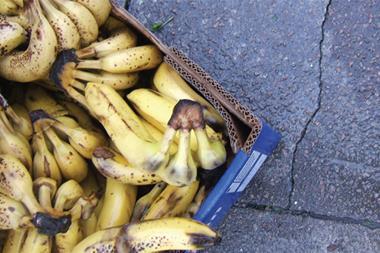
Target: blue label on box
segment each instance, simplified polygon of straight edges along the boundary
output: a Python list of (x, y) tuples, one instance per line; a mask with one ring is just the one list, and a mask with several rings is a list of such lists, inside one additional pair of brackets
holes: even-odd
[(242, 193), (259, 169), (268, 156), (273, 152), (281, 138), (279, 134), (267, 125), (266, 123), (262, 122), (262, 129), (253, 146), (249, 155), (242, 151), (239, 151), (221, 178), (207, 197), (194, 217), (196, 219), (210, 226), (215, 229), (220, 225), (232, 206), (238, 199)]

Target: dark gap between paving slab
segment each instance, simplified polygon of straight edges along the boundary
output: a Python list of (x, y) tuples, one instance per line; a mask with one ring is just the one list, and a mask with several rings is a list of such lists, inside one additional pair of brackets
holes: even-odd
[(321, 38), (321, 26), (327, 1), (261, 1), (257, 0), (253, 1), (149, 1), (136, 0), (131, 2), (129, 9), (141, 22), (148, 26), (157, 21), (164, 21), (171, 15), (175, 19), (156, 35), (169, 45), (175, 46), (183, 51), (191, 58), (197, 62), (228, 90), (283, 134), (283, 142), (258, 174), (244, 196), (243, 201), (254, 203), (287, 207), (291, 185), (290, 175), (295, 144), (299, 139), (306, 123), (316, 109), (319, 91), (319, 42)]
[[(295, 216), (288, 214), (279, 214), (242, 208), (233, 208), (221, 230), (222, 242), (220, 245), (208, 250), (209, 253), (224, 252), (275, 253), (311, 253), (330, 252), (337, 253), (341, 252), (370, 253), (380, 252), (380, 230), (372, 230), (359, 225), (345, 224), (299, 216)], [(253, 222), (246, 222), (248, 217)]]
[(303, 140), (300, 144), (296, 156), (294, 174), (295, 185), (291, 208), (295, 210), (305, 210), (327, 215), (351, 217), (357, 219), (367, 219), (380, 223), (380, 96), (380, 35), (379, 22), (380, 4), (375, 1), (366, 1), (354, 2), (333, 0), (325, 26), (325, 39), (323, 43), (321, 108), (311, 123)]

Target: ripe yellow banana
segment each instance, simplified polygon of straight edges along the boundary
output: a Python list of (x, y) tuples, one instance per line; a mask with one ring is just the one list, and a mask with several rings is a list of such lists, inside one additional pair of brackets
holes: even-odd
[(187, 99), (196, 101), (200, 103), (204, 108), (204, 115), (206, 121), (212, 124), (217, 124), (222, 126), (225, 124), (223, 119), (217, 111), (213, 107), (209, 102), (195, 92), (181, 77), (169, 64), (163, 62), (159, 67), (156, 72), (154, 76), (153, 81), (154, 86), (160, 93), (165, 95), (177, 101), (181, 99)]
[[(120, 231), (120, 227), (117, 227), (99, 231), (87, 237), (77, 244), (72, 251), (72, 253), (82, 253), (103, 252), (115, 252), (115, 246), (116, 238)], [(127, 251), (122, 251), (125, 252), (129, 252)]]
[(121, 183), (111, 178), (107, 178), (106, 189), (104, 197), (104, 201), (102, 209), (98, 218), (97, 229), (100, 230), (120, 226), (129, 222), (130, 218), (132, 214), (136, 199), (137, 190), (136, 186)]
[(44, 132), (53, 146), (54, 156), (57, 162), (61, 172), (62, 176), (67, 179), (74, 179), (79, 182), (85, 178), (87, 174), (88, 168), (87, 164), (85, 160), (71, 145), (64, 141), (60, 139), (53, 129), (50, 127), (45, 130)]
[[(175, 130), (169, 128), (165, 133), (161, 142), (155, 142), (139, 119), (115, 90), (109, 87), (94, 83), (88, 83), (85, 92), (87, 102), (92, 112), (103, 125), (117, 148), (133, 167), (143, 168), (151, 171), (156, 170), (161, 166), (165, 166), (168, 161), (169, 157), (168, 151), (171, 143), (175, 135)], [(144, 130), (144, 134), (148, 136), (149, 140), (143, 137), (141, 130)], [(139, 130), (139, 135), (135, 130)]]
[(101, 28), (107, 32), (108, 33), (110, 33), (115, 30), (126, 26), (123, 22), (111, 16), (110, 15), (102, 26)]
[(199, 189), (194, 199), (187, 209), (184, 215), (184, 217), (192, 218), (198, 211), (203, 201), (206, 197), (207, 194), (206, 189), (204, 185), (202, 185)]
[(68, 115), (74, 118), (79, 124), (82, 127), (89, 130), (101, 132), (97, 129), (93, 123), (91, 118), (88, 113), (80, 107), (74, 103), (63, 100), (58, 100), (59, 104), (61, 105), (68, 111)]
[(24, 5), (24, 0), (12, 0), (15, 4), (22, 8)]
[(6, 55), (23, 43), (26, 41), (26, 31), (18, 24), (19, 23), (3, 21), (5, 22), (0, 22), (0, 56), (2, 56)]
[(156, 220), (149, 220), (138, 223), (132, 223), (124, 226), (117, 237), (115, 246), (117, 252), (152, 252), (170, 250), (198, 250), (215, 244), (221, 240), (218, 234), (207, 226), (197, 221), (185, 218), (171, 218), (164, 218)]
[(69, 17), (76, 26), (80, 35), (81, 46), (86, 46), (92, 42), (95, 41), (98, 35), (98, 25), (93, 14), (85, 7), (83, 5), (71, 0), (54, 0), (59, 10)]
[(74, 78), (88, 82), (94, 82), (110, 86), (116, 90), (122, 90), (133, 87), (133, 86), (137, 84), (138, 78), (138, 73), (124, 73), (120, 74), (110, 73), (103, 71), (101, 71), (98, 73), (89, 72), (81, 70), (74, 70), (73, 72), (73, 76)]
[(14, 51), (6, 56), (0, 58), (0, 75), (9, 80), (20, 82), (29, 82), (44, 78), (47, 74), (55, 59), (56, 55), (57, 39), (54, 31), (44, 16), (38, 1), (37, 0), (33, 0), (27, 7), (32, 17), (30, 21), (33, 24), (28, 48), (24, 51)]
[(103, 25), (106, 21), (111, 11), (111, 7), (112, 7), (109, 0), (74, 0), (77, 2), (81, 4), (91, 11), (91, 12), (94, 16), (99, 26)]
[(31, 139), (33, 133), (33, 129), (30, 117), (26, 109), (23, 105), (19, 104), (15, 103), (17, 104), (13, 104), (7, 108), (6, 107), (6, 112), (13, 124), (14, 129), (18, 132), (22, 134), (27, 140)]
[(78, 29), (68, 16), (60, 11), (52, 4), (51, 0), (39, 0), (44, 11), (46, 17), (56, 34), (58, 42), (58, 52), (62, 51), (62, 50), (74, 48), (75, 49), (79, 48), (80, 44), (80, 37)]
[(142, 219), (144, 220), (157, 219), (165, 217), (173, 217), (180, 216), (187, 210), (193, 199), (198, 189), (199, 185), (199, 181), (195, 181), (188, 186), (181, 187), (177, 187), (172, 185), (168, 185), (161, 193), (151, 205), (151, 206), (145, 214)]
[(3, 194), (0, 194), (0, 230), (11, 229), (20, 229), (32, 226), (31, 217), (28, 211), (21, 202), (15, 200), (10, 198)]
[(19, 229), (17, 230), (10, 230), (9, 232), (3, 248), (2, 253), (12, 253), (21, 252), (22, 247), (24, 244), (27, 234), (28, 229)]
[(63, 107), (44, 89), (40, 87), (36, 86), (32, 86), (27, 88), (25, 96), (25, 105), (29, 112), (38, 110), (42, 110), (48, 114), (49, 115), (53, 117), (63, 116), (68, 114), (68, 111)]
[(20, 253), (49, 253), (51, 252), (52, 242), (52, 238), (47, 235), (42, 234), (38, 233), (38, 229), (32, 228), (28, 230), (26, 238), (21, 250)]
[(17, 11), (17, 15), (13, 15), (11, 16), (0, 14), (0, 23), (9, 22), (13, 22), (18, 24), (22, 26), (24, 30), (28, 30), (31, 28), (31, 24), (28, 20), (28, 16), (27, 12), (28, 8), (22, 8), (21, 10)]
[(55, 196), (54, 207), (56, 210), (63, 211), (71, 209), (83, 194), (83, 190), (79, 184), (74, 180), (68, 180), (59, 187), (57, 191)]
[[(110, 37), (99, 42), (95, 42), (85, 48), (76, 51), (76, 55), (81, 59), (94, 57), (99, 58), (103, 57), (111, 53), (124, 49), (130, 48), (136, 46), (137, 42), (137, 37), (128, 27), (123, 27), (119, 29), (114, 31), (113, 31)], [(95, 0), (98, 1), (100, 0)]]
[(149, 209), (153, 203), (161, 193), (164, 189), (166, 187), (166, 183), (162, 182), (155, 184), (155, 186), (148, 193), (141, 197), (136, 201), (135, 207), (132, 215), (131, 222), (137, 222), (141, 220), (141, 219)]
[(17, 14), (18, 7), (17, 4), (10, 0), (1, 0), (0, 5), (0, 14), (8, 15), (12, 15)]
[(156, 174), (150, 173), (138, 167), (131, 167), (126, 159), (115, 151), (109, 148), (105, 147), (98, 147), (93, 154), (92, 161), (95, 166), (102, 175), (108, 178), (111, 178), (125, 184), (138, 185), (145, 185), (154, 184), (161, 181), (160, 177)]
[(77, 68), (80, 69), (95, 69), (104, 70), (108, 72), (115, 73), (127, 73), (139, 71), (144, 70), (152, 69), (158, 66), (162, 61), (162, 55), (158, 48), (152, 45), (146, 45), (142, 46), (134, 47), (125, 49), (111, 53), (97, 60), (83, 60), (78, 63)]
[(32, 159), (31, 148), (26, 138), (22, 134), (15, 131), (7, 117), (7, 116), (3, 108), (0, 108), (0, 153), (12, 154), (16, 157), (31, 171), (32, 165)]

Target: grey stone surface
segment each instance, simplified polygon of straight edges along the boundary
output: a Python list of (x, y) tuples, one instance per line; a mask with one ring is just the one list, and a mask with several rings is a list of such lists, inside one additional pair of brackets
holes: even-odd
[(360, 5), (347, 1), (333, 1), (325, 25), (325, 39), (323, 44), (322, 81), (321, 107), (309, 127), (304, 139), (300, 144), (296, 155), (295, 172), (295, 188), (292, 200), (292, 208), (327, 214), (380, 221), (380, 47), (380, 4), (376, 1), (361, 1)]
[(220, 245), (208, 250), (209, 253), (224, 252), (274, 253), (272, 252), (281, 253), (293, 252), (300, 253), (314, 253), (331, 252), (336, 253), (341, 252), (347, 253), (351, 252), (358, 253), (380, 252), (380, 230), (371, 230), (358, 225), (345, 224), (286, 214), (276, 214), (268, 212), (256, 211), (248, 209), (239, 209), (233, 208), (225, 223), (220, 230), (223, 239)]
[(228, 90), (282, 133), (283, 140), (276, 152), (260, 171), (241, 201), (286, 207), (290, 190), (290, 173), (295, 144), (299, 138), (306, 122), (317, 106), (319, 79), (319, 42), (321, 38), (321, 27), (326, 1), (258, 1), (210, 1), (145, 1), (137, 0), (131, 2), (129, 10), (143, 23), (149, 27), (155, 22), (164, 20), (173, 15), (174, 20), (156, 35), (170, 46), (176, 46), (199, 64)]

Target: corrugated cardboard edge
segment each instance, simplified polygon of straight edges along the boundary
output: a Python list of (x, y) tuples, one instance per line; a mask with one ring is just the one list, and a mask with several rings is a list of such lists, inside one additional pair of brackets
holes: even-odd
[[(212, 103), (226, 121), (227, 129), (229, 136), (232, 149), (235, 153), (240, 149), (249, 154), (255, 141), (261, 130), (262, 126), (260, 119), (253, 114), (247, 107), (243, 105), (198, 65), (193, 62), (181, 52), (173, 47), (171, 49), (164, 44), (132, 15), (123, 8), (120, 8), (116, 3), (112, 2), (112, 15), (127, 23), (143, 35), (159, 48), (165, 56), (165, 60), (174, 67), (183, 78), (187, 81), (207, 99)], [(251, 128), (251, 131), (245, 141), (240, 134), (236, 124), (229, 113), (231, 113), (245, 124)]]

